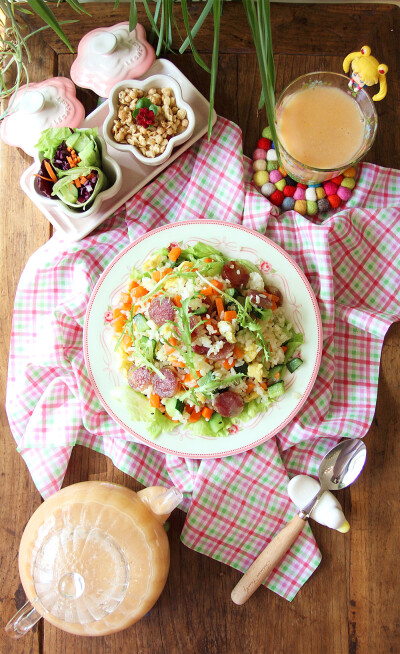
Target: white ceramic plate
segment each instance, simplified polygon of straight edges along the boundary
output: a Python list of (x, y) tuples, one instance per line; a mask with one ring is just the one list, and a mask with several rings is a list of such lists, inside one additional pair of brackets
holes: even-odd
[[(222, 457), (248, 450), (274, 436), (296, 415), (310, 393), (319, 369), (322, 344), (322, 327), (317, 302), (309, 283), (297, 265), (281, 248), (261, 234), (238, 225), (232, 225), (210, 220), (200, 220), (168, 225), (147, 233), (126, 247), (104, 271), (94, 289), (87, 310), (84, 329), (84, 353), (90, 380), (100, 401), (106, 410), (127, 432), (127, 440), (138, 440), (157, 450), (189, 458), (213, 458)], [(301, 353), (304, 363), (295, 373), (287, 378), (286, 392), (264, 412), (248, 422), (232, 428), (232, 432), (226, 437), (203, 437), (191, 434), (189, 428), (180, 426), (172, 432), (162, 435), (155, 440), (148, 436), (145, 423), (132, 420), (126, 407), (114, 398), (112, 392), (115, 387), (127, 382), (118, 369), (118, 356), (113, 352), (112, 328), (105, 320), (105, 315), (110, 306), (116, 306), (120, 293), (129, 278), (132, 267), (140, 267), (153, 251), (174, 242), (182, 242), (186, 246), (202, 241), (215, 247), (233, 259), (247, 259), (260, 267), (270, 284), (280, 289), (284, 297), (283, 306), (296, 331), (304, 334), (304, 343), (301, 347)]]

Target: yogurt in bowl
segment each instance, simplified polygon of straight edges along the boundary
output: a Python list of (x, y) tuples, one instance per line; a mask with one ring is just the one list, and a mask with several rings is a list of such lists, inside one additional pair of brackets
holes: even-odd
[(115, 85), (111, 91), (109, 98), (109, 112), (103, 127), (104, 138), (109, 145), (123, 152), (130, 152), (141, 163), (155, 166), (165, 162), (172, 155), (173, 148), (188, 140), (192, 135), (195, 124), (194, 112), (188, 103), (183, 100), (180, 85), (173, 77), (166, 75), (154, 75), (142, 81), (136, 80), (124, 80)]

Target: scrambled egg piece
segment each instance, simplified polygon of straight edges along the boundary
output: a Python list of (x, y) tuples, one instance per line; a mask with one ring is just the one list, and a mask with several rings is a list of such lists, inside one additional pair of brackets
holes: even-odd
[(161, 254), (154, 254), (149, 257), (144, 263), (142, 267), (144, 271), (148, 271), (158, 267), (162, 262), (163, 258)]
[(218, 322), (218, 328), (221, 335), (222, 336), (226, 339), (228, 343), (232, 343), (232, 344), (236, 342), (235, 330), (233, 325), (229, 322), (223, 320)]
[(174, 333), (172, 325), (165, 323), (160, 327), (159, 332), (162, 337), (167, 340), (172, 336), (174, 335)]
[(244, 351), (244, 355), (243, 357), (245, 362), (249, 363), (254, 360), (258, 353), (259, 349), (258, 345), (253, 341), (250, 341), (245, 347), (243, 353)]
[(164, 285), (164, 289), (170, 288), (176, 285), (177, 279), (177, 277), (173, 276), (165, 281)]
[(249, 377), (253, 377), (256, 381), (260, 383), (262, 382), (263, 372), (263, 367), (261, 363), (253, 363), (248, 366), (248, 375)]

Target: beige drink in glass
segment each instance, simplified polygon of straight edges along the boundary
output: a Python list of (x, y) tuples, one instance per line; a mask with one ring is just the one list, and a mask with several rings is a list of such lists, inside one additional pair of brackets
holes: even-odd
[(29, 601), (7, 625), (6, 630), (13, 639), (22, 636), (42, 617), (58, 628), (74, 634), (89, 636), (106, 635), (126, 628), (137, 621), (150, 610), (163, 590), (169, 570), (169, 544), (163, 524), (172, 509), (180, 503), (182, 496), (177, 488), (152, 487), (136, 493), (119, 485), (94, 481), (75, 484), (60, 491), (43, 503), (32, 516), (26, 527), (21, 540), (19, 555), (19, 568), (21, 581)]
[(306, 184), (319, 183), (332, 178), (361, 159), (372, 145), (375, 137), (377, 125), (377, 117), (373, 101), (363, 89), (356, 94), (348, 88), (348, 80), (346, 76), (334, 73), (316, 72), (304, 76), (294, 81), (283, 91), (276, 105), (276, 123), (281, 161), (282, 165), (287, 173), (296, 180)]

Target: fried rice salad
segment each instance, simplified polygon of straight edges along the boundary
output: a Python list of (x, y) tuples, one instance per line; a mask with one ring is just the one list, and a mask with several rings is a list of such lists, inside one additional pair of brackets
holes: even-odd
[(285, 392), (285, 379), (302, 364), (299, 351), (304, 335), (296, 332), (283, 311), (281, 292), (269, 284), (257, 266), (247, 260), (231, 259), (210, 245), (199, 242), (195, 245), (184, 248), (182, 244), (172, 244), (153, 253), (139, 269), (134, 269), (124, 291), (120, 293), (118, 305), (110, 308), (108, 312), (121, 368), (126, 376), (127, 384), (115, 390), (115, 396), (130, 408), (134, 421), (146, 421), (148, 434), (153, 437), (182, 425), (193, 433), (205, 436), (227, 436), (238, 421), (246, 421), (263, 412)]

